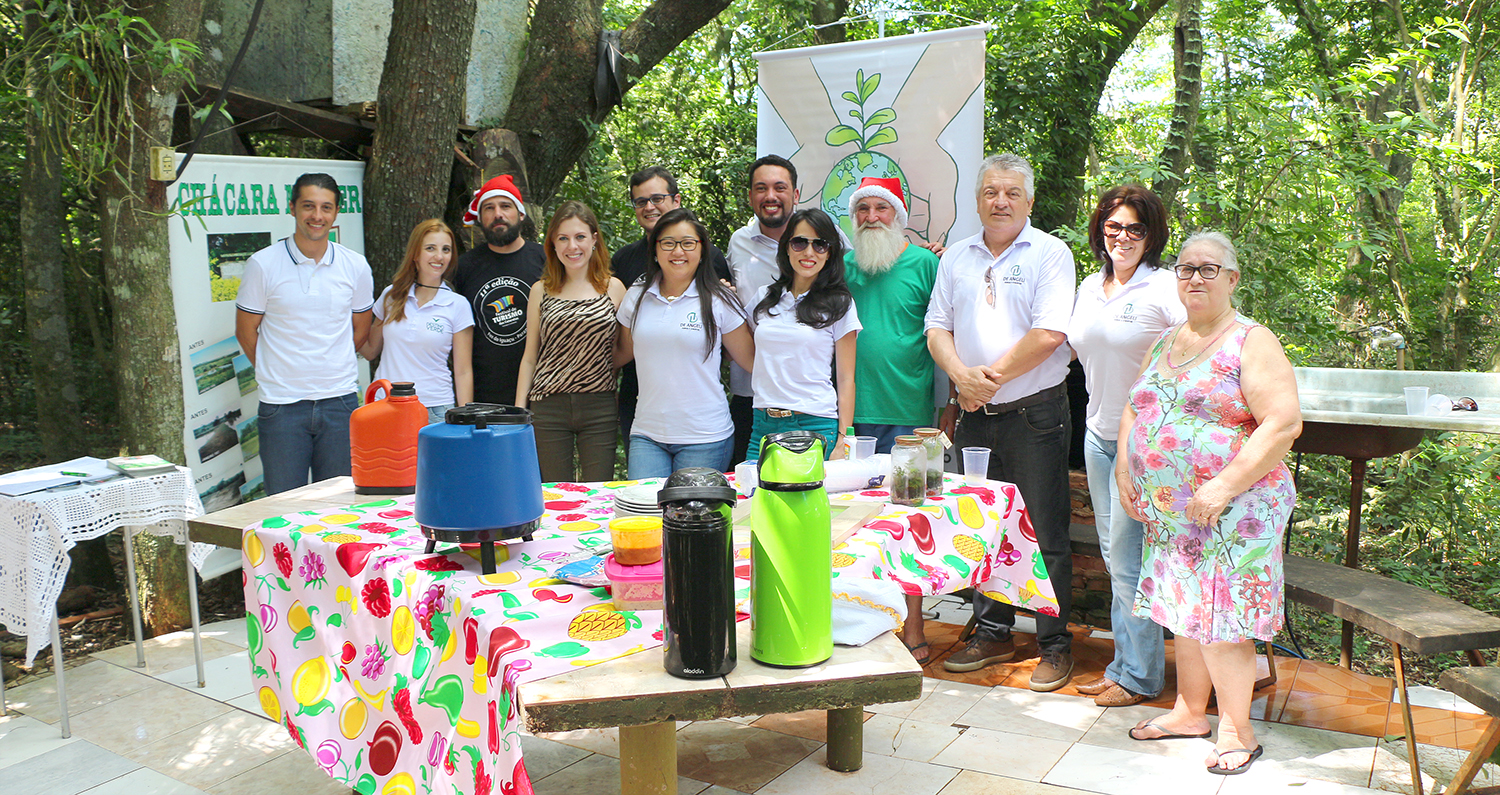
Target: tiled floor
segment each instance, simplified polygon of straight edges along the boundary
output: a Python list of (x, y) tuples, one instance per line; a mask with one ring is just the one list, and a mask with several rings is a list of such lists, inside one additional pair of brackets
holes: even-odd
[[(1392, 682), (1319, 663), (1278, 658), (1278, 683), (1258, 693), (1253, 707), (1265, 756), (1244, 776), (1218, 777), (1204, 772), (1209, 740), (1142, 743), (1128, 739), (1127, 728), (1169, 707), (1169, 698), (1131, 708), (1101, 709), (1069, 687), (1046, 695), (1025, 689), (1036, 651), (1028, 636), (1018, 635), (1017, 661), (968, 674), (948, 674), (938, 662), (953, 649), (966, 609), (950, 600), (931, 599), (940, 619), (927, 625), (934, 658), (918, 700), (867, 708), (862, 771), (838, 774), (825, 767), (823, 712), (757, 716), (679, 724), (679, 791), (685, 795), (894, 793), (898, 795), (972, 795), (1089, 792), (1248, 795), (1280, 790), (1310, 795), (1410, 790), (1399, 706), (1392, 703)], [(8, 690), (9, 714), (0, 718), (0, 782), (24, 782), (23, 795), (112, 795), (116, 793), (349, 793), (327, 776), (260, 712), (249, 681), (243, 620), (206, 626), (207, 688), (196, 689), (190, 641), (184, 633), (149, 642), (146, 669), (137, 669), (133, 646), (107, 651), (67, 673), (73, 739), (59, 738), (55, 689), (50, 678)], [(618, 792), (618, 738), (615, 730), (590, 730), (526, 738), (524, 757), (539, 795), (611, 795)], [(1426, 788), (1446, 784), (1490, 719), (1452, 695), (1432, 688), (1414, 688), (1412, 700)], [(1077, 628), (1074, 682), (1088, 681), (1103, 670), (1113, 652), (1109, 635)], [(1475, 785), (1500, 785), (1500, 768), (1488, 764)]]

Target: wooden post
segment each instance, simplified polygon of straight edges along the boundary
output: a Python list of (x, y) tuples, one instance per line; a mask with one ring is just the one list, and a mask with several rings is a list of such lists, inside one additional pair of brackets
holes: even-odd
[(619, 727), (621, 795), (677, 795), (676, 721)]
[(827, 709), (827, 765), (830, 769), (842, 772), (852, 772), (857, 771), (862, 768), (863, 706)]

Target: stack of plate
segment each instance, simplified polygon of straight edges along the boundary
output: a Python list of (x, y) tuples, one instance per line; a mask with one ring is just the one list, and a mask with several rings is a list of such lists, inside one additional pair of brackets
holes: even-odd
[(658, 492), (661, 488), (659, 484), (633, 486), (621, 489), (614, 494), (614, 517), (635, 516), (661, 516), (661, 510), (656, 501)]

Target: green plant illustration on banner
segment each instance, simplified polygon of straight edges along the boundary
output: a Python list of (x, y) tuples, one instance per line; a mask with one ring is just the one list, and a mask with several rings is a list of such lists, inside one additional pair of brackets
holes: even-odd
[(836, 219), (847, 235), (852, 236), (854, 231), (848, 199), (865, 177), (899, 178), (903, 195), (910, 197), (910, 188), (904, 172), (894, 160), (882, 153), (873, 151), (874, 147), (895, 143), (900, 139), (893, 123), (897, 118), (897, 112), (891, 107), (867, 109), (870, 98), (880, 85), (881, 73), (874, 73), (867, 76), (861, 68), (855, 75), (855, 91), (843, 91), (841, 98), (855, 105), (846, 114), (859, 125), (840, 124), (829, 130), (824, 140), (829, 147), (840, 147), (852, 143), (858, 143), (858, 150), (842, 158), (829, 173), (822, 190), (822, 209)]

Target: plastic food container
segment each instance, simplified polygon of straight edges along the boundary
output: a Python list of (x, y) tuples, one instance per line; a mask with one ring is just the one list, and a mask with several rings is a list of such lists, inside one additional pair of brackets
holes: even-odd
[(659, 559), (652, 564), (641, 566), (626, 566), (619, 563), (613, 553), (605, 557), (605, 571), (610, 581), (614, 607), (619, 611), (663, 610), (663, 565)]
[(662, 523), (660, 516), (629, 516), (616, 518), (609, 522), (613, 551), (614, 555), (622, 566), (632, 567), (649, 565), (661, 561)]

